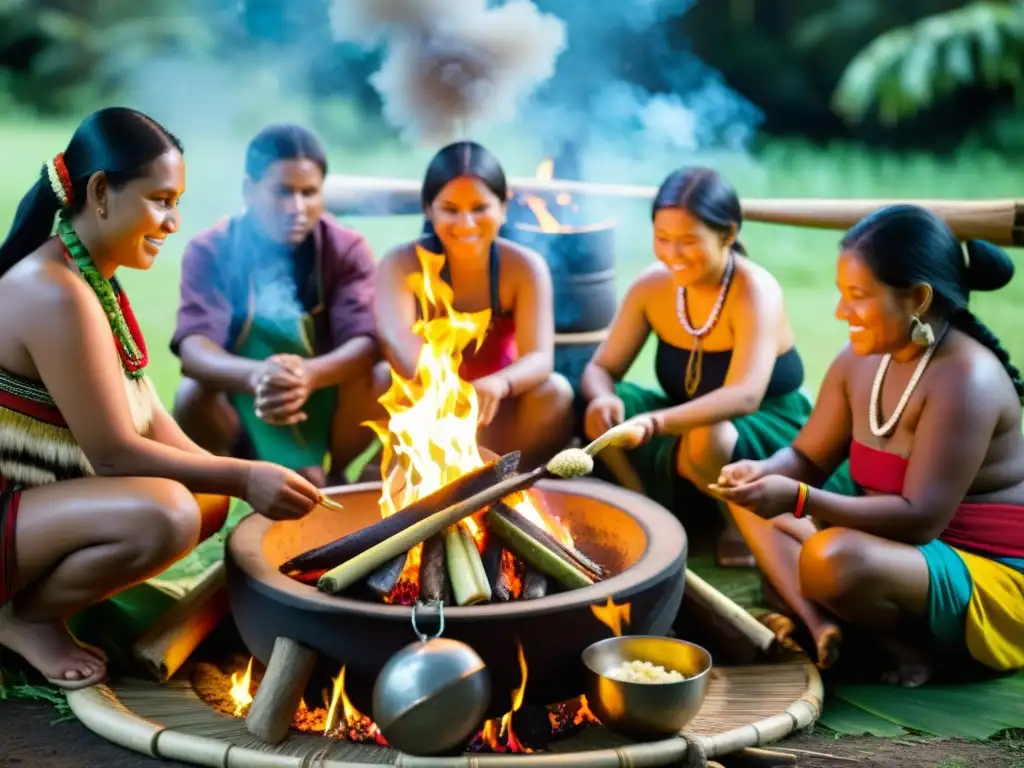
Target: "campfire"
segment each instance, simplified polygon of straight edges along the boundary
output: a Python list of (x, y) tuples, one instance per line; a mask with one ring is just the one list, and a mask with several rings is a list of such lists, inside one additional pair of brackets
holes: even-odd
[[(516, 657), (520, 679), (519, 684), (511, 693), (509, 710), (503, 716), (485, 721), (466, 746), (466, 752), (503, 753), (531, 753), (545, 749), (553, 742), (576, 733), (579, 729), (601, 724), (592, 712), (584, 695), (546, 706), (525, 704), (525, 696), (529, 679), (529, 668), (523, 646), (516, 641)], [(331, 686), (320, 691), (321, 705), (311, 708), (302, 700), (291, 724), (294, 730), (362, 744), (389, 745), (370, 717), (357, 709), (350, 700), (345, 687), (346, 666), (342, 665), (336, 677), (331, 679)], [(253, 659), (249, 658), (243, 672), (237, 671), (228, 676), (218, 666), (208, 663), (197, 664), (192, 685), (200, 698), (224, 714), (237, 718), (245, 718), (260, 683), (259, 677), (253, 675)], [(616, 604), (609, 597), (604, 605), (591, 605), (591, 614), (616, 636), (622, 635), (623, 624), (630, 624), (630, 603)]]
[[(332, 591), (330, 574), (345, 572), (345, 583), (352, 581), (352, 568), (371, 569), (348, 594), (402, 606), (431, 601), (460, 606), (541, 598), (550, 592), (593, 584), (610, 576), (609, 570), (577, 550), (569, 528), (546, 510), (541, 497), (528, 490), (517, 491), (422, 541), (416, 533), (429, 518), (510, 476), (518, 463), (517, 453), (486, 463), (476, 440), (478, 404), (475, 388), (457, 375), (467, 345), (482, 342), (490, 322), (491, 309), (465, 314), (452, 308), (453, 291), (440, 277), (444, 257), (416, 246), (422, 270), (410, 279), (422, 313), (414, 329), (424, 342), (414, 377), (408, 380), (393, 372), (391, 386), (380, 401), (389, 415), (385, 422), (371, 424), (382, 444), (380, 522), (292, 558), (281, 566), (281, 572), (300, 582)], [(399, 554), (378, 565), (373, 549), (407, 540)]]

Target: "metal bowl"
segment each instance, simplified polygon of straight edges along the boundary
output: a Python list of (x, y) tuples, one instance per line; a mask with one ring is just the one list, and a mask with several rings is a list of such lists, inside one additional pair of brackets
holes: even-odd
[[(678, 639), (659, 636), (632, 635), (611, 638), (589, 645), (581, 655), (585, 670), (587, 699), (590, 708), (605, 727), (635, 739), (662, 738), (679, 733), (698, 713), (705, 699), (712, 661), (711, 655), (700, 646)], [(614, 668), (627, 661), (646, 661), (680, 673), (687, 679), (678, 682), (658, 683), (626, 682), (607, 676)]]

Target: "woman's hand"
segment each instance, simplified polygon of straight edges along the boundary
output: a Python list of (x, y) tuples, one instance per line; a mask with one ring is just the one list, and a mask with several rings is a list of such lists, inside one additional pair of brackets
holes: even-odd
[(245, 483), (243, 499), (257, 512), (273, 520), (290, 520), (302, 518), (312, 510), (319, 502), (319, 491), (309, 482), (293, 471), (269, 462), (252, 462), (249, 467)]
[(511, 393), (511, 385), (508, 379), (496, 374), (492, 374), (473, 381), (472, 384), (476, 392), (478, 401), (478, 425), (484, 427), (490, 424), (497, 414), (501, 401)]
[(718, 485), (724, 487), (733, 487), (746, 484), (765, 476), (765, 465), (763, 461), (751, 460), (741, 460), (724, 466), (721, 470), (718, 480)]
[(589, 402), (586, 409), (584, 419), (584, 430), (589, 440), (595, 440), (612, 427), (623, 422), (625, 415), (625, 406), (622, 400), (616, 394), (611, 393), (600, 395)]
[(254, 377), (255, 403), (254, 407), (257, 417), (270, 424), (281, 426), (289, 426), (306, 420), (307, 414), (301, 410), (307, 401), (312, 391), (311, 378), (302, 358), (295, 355), (281, 354), (269, 357)]
[(619, 439), (615, 444), (619, 447), (626, 450), (632, 450), (646, 443), (652, 438), (663, 433), (663, 426), (661, 420), (655, 413), (639, 414), (624, 422), (624, 426), (631, 427), (628, 437)]
[(710, 486), (708, 492), (726, 502), (745, 508), (764, 518), (770, 518), (782, 514), (790, 513), (795, 510), (798, 496), (799, 482), (781, 475), (768, 475), (733, 486)]

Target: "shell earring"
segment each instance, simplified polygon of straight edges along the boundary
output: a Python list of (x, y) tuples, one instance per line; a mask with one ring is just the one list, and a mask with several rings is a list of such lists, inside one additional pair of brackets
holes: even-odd
[(912, 315), (910, 323), (910, 334), (912, 342), (923, 347), (930, 347), (935, 341), (935, 337), (934, 332), (930, 324), (923, 322), (917, 315)]

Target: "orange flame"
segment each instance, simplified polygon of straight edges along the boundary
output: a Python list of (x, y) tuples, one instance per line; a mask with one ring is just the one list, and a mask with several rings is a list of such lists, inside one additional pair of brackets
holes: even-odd
[(480, 735), (482, 742), (495, 752), (530, 753), (534, 751), (525, 745), (516, 737), (512, 722), (514, 714), (521, 708), (524, 700), (528, 676), (528, 668), (521, 643), (517, 640), (517, 652), (521, 675), (521, 682), (518, 688), (512, 692), (512, 702), (511, 709), (501, 717), (500, 723), (492, 719), (486, 723)]
[(324, 727), (325, 735), (335, 738), (341, 738), (349, 741), (360, 742), (374, 741), (382, 745), (386, 745), (384, 738), (376, 724), (367, 716), (353, 706), (345, 691), (345, 674), (346, 668), (343, 664), (338, 674), (333, 680), (332, 692), (328, 700), (327, 691), (322, 692), (327, 706), (327, 714)]
[(611, 596), (609, 596), (605, 605), (601, 606), (595, 605), (591, 605), (591, 611), (597, 619), (610, 628), (615, 637), (622, 636), (622, 628), (623, 622), (630, 625), (631, 603), (625, 603), (619, 606), (613, 602)]
[[(412, 330), (424, 340), (413, 379), (406, 379), (392, 370), (392, 384), (380, 401), (389, 416), (385, 422), (370, 423), (382, 444), (381, 463), (382, 491), (379, 502), (383, 518), (450, 483), (470, 471), (484, 465), (477, 442), (478, 400), (474, 386), (458, 376), (464, 351), (474, 340), (479, 347), (484, 340), (491, 318), (491, 309), (468, 313), (455, 311), (453, 289), (440, 277), (445, 257), (415, 246), (421, 270), (409, 276), (408, 283), (420, 306), (419, 318)], [(553, 530), (557, 524), (541, 515), (524, 491), (504, 501), (536, 524), (543, 526), (568, 544), (573, 540), (566, 530)], [(390, 599), (399, 594), (417, 596), (422, 544), (411, 550), (403, 574)], [(480, 546), (482, 535), (478, 525), (470, 518), (466, 522)]]
[(234, 705), (234, 716), (241, 717), (252, 703), (253, 699), (251, 692), (251, 687), (253, 658), (250, 657), (245, 673), (240, 679), (237, 672), (231, 674), (231, 681), (230, 696)]
[[(562, 227), (559, 221), (549, 210), (546, 203), (542, 198), (532, 195), (526, 195), (523, 199), (535, 217), (541, 230), (545, 232), (560, 232)], [(554, 163), (552, 158), (545, 158), (536, 169), (535, 176), (538, 180), (548, 181), (553, 179)], [(558, 200), (559, 204), (566, 205), (562, 201)], [(562, 197), (564, 193), (558, 197)]]

